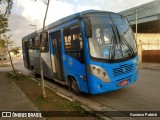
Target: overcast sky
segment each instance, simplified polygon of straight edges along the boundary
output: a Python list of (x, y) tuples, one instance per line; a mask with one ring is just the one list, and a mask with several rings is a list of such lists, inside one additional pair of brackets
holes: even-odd
[[(103, 10), (115, 12), (118, 12), (137, 6), (154, 0), (50, 0), (49, 12), (48, 13), (46, 24), (49, 24), (61, 18), (77, 12), (83, 11), (89, 9)], [(12, 31), (13, 35), (12, 39), (15, 41), (16, 45), (17, 46), (21, 46), (21, 41), (22, 37), (34, 31), (36, 27), (32, 27), (28, 25), (31, 24), (36, 25), (37, 30), (38, 29), (42, 27), (43, 20), (46, 6), (43, 4), (42, 0), (37, 0), (37, 2), (33, 2), (32, 0), (14, 0), (14, 4), (12, 10), (12, 12), (9, 18), (9, 26)], [(3, 4), (1, 4), (0, 7), (1, 12), (3, 12), (5, 8)]]

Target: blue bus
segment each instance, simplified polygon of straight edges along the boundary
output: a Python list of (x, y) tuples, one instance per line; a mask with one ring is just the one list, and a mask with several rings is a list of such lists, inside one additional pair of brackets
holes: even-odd
[[(40, 74), (40, 65), (39, 63), (41, 54), (43, 62), (44, 76), (52, 79), (57, 82), (67, 86), (71, 91), (77, 95), (80, 95), (82, 92), (92, 94), (97, 94), (104, 93), (126, 87), (126, 86), (130, 85), (136, 81), (138, 76), (138, 63), (137, 48), (136, 43), (132, 29), (127, 20), (124, 16), (114, 13), (110, 12), (93, 10), (88, 10), (86, 11), (80, 12), (61, 19), (45, 27), (45, 31), (42, 36), (42, 29), (38, 30), (22, 38), (24, 65), (26, 68), (36, 73), (36, 74)], [(40, 44), (43, 35), (45, 41), (42, 47), (42, 51), (40, 54)]]

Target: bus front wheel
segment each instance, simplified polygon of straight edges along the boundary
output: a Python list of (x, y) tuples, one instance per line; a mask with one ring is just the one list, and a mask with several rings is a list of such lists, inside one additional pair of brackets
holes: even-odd
[(77, 80), (73, 77), (71, 77), (70, 82), (70, 88), (73, 93), (78, 96), (81, 96), (82, 94), (79, 89), (79, 87), (77, 83)]

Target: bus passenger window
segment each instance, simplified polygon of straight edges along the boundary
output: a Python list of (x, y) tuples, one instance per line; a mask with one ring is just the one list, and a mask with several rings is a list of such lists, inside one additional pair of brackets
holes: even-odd
[[(49, 48), (48, 37), (48, 33), (46, 31), (44, 34), (43, 32), (43, 36), (44, 42), (42, 44), (42, 52), (49, 52)], [(40, 39), (41, 37), (41, 42), (42, 40), (42, 33)]]
[(33, 46), (31, 37), (29, 40), (29, 47), (32, 47)]
[(32, 46), (35, 46), (35, 38), (32, 38)]
[(40, 47), (40, 36), (39, 35), (35, 37), (35, 45), (36, 47)]
[(81, 35), (81, 33), (79, 25), (74, 25), (76, 26), (72, 26), (68, 28), (64, 29), (63, 35), (64, 34), (65, 50), (66, 53), (71, 56), (78, 60), (79, 62), (83, 63), (84, 61), (84, 54), (83, 45), (83, 41)]

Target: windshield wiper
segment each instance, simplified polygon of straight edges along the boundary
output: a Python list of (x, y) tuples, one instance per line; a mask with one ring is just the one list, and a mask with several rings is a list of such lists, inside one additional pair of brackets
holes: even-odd
[(114, 36), (112, 36), (111, 39), (112, 43), (111, 41), (112, 45), (110, 48), (110, 62), (114, 62), (115, 50), (116, 43), (115, 45), (114, 42), (115, 44), (114, 40)]
[(115, 37), (116, 35), (112, 24), (111, 27), (111, 28), (113, 32), (113, 35), (111, 39), (112, 43), (111, 41), (112, 45), (110, 53), (110, 62), (114, 62), (115, 53), (116, 43), (118, 47), (118, 44), (116, 39), (115, 41)]
[[(126, 40), (123, 35), (119, 36), (123, 39), (120, 40), (123, 40), (125, 44), (126, 44), (130, 51), (132, 55), (132, 56), (136, 56), (135, 55), (134, 51), (130, 45)], [(128, 55), (129, 55), (129, 54), (128, 53)]]
[[(126, 44), (130, 51), (132, 55), (132, 56), (136, 56), (135, 55), (134, 51), (130, 45), (126, 40), (123, 35), (121, 35), (120, 36), (119, 31), (117, 27), (116, 25), (116, 27), (117, 33), (119, 37), (119, 40), (121, 40)], [(120, 47), (122, 51), (121, 44), (120, 46)], [(129, 54), (128, 54), (129, 56), (131, 55)], [(123, 51), (122, 54), (123, 55)], [(122, 42), (121, 41), (121, 43), (122, 43)], [(123, 56), (123, 57), (124, 57), (125, 56)]]
[(121, 54), (124, 60), (124, 57), (122, 49), (120, 42), (121, 42), (120, 39), (121, 41), (120, 37), (121, 37), (119, 33), (119, 31), (116, 25), (115, 27), (116, 29), (119, 42), (121, 51)]

